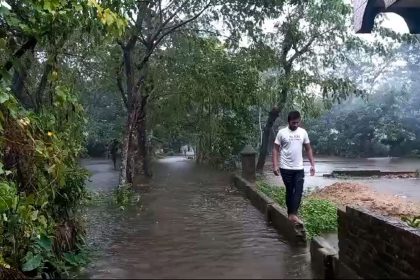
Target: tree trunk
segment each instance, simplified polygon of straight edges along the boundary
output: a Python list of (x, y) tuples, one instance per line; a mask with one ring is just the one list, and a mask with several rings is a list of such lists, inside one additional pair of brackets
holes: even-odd
[(136, 93), (134, 91), (134, 74), (135, 76), (133, 65), (133, 51), (135, 44), (135, 40), (131, 40), (127, 45), (122, 47), (125, 72), (126, 80), (126, 91), (128, 102), (128, 113), (121, 151), (120, 184), (120, 186), (132, 183), (134, 159), (133, 158), (135, 154), (133, 144), (133, 132), (137, 133), (135, 127), (137, 122), (138, 116), (138, 101)]
[(45, 104), (44, 92), (47, 86), (48, 82), (48, 77), (50, 73), (51, 73), (53, 69), (53, 65), (49, 62), (47, 61), (39, 84), (37, 89), (35, 93), (35, 107), (38, 112), (44, 103)]
[(262, 145), (263, 141), (263, 131), (262, 127), (261, 114), (261, 107), (259, 107), (258, 116), (259, 114), (259, 123), (260, 137), (259, 142), (260, 146)]
[(147, 135), (145, 120), (140, 120), (140, 122), (137, 128), (137, 133), (138, 137), (137, 141), (138, 147), (137, 155), (136, 168), (138, 174), (143, 176), (150, 177), (152, 176), (152, 173), (150, 169), (150, 159), (148, 154)]
[(133, 137), (133, 131), (135, 128), (137, 117), (137, 111), (134, 107), (129, 113), (127, 117), (127, 121), (121, 151), (121, 156), (120, 179), (120, 185), (131, 184), (132, 182), (132, 163), (131, 161), (133, 153), (133, 147), (132, 143)]
[(23, 105), (26, 109), (29, 109), (34, 107), (34, 103), (29, 93), (26, 91), (25, 86), (26, 81), (28, 76), (28, 70), (29, 70), (31, 66), (31, 62), (30, 58), (26, 58), (23, 62), (23, 67), (15, 68), (14, 73), (12, 80), (12, 90), (14, 95)]
[[(272, 127), (277, 118), (278, 118), (282, 108), (286, 104), (288, 93), (289, 87), (288, 82), (290, 78), (292, 66), (290, 63), (285, 62), (283, 67), (284, 71), (284, 79), (285, 83), (283, 84), (281, 92), (280, 91), (278, 106), (274, 107), (270, 112), (266, 124), (264, 128), (262, 142), (259, 155), (257, 164), (256, 169), (257, 172), (262, 172), (263, 170), (268, 152), (270, 137), (272, 131)], [(282, 61), (286, 61), (284, 57)]]
[(31, 95), (27, 90), (25, 86), (28, 77), (29, 71), (32, 66), (32, 62), (34, 58), (33, 49), (21, 57), (22, 63), (14, 66), (14, 72), (12, 80), (12, 90), (14, 95), (23, 105), (27, 109), (34, 108), (34, 102)]
[(278, 117), (280, 113), (280, 109), (278, 107), (274, 107), (270, 112), (268, 117), (267, 122), (264, 128), (263, 134), (262, 143), (256, 168), (259, 172), (263, 170), (268, 152), (268, 148), (269, 144), (270, 136), (273, 124)]
[(147, 134), (147, 114), (146, 110), (147, 104), (147, 96), (142, 98), (141, 105), (141, 110), (137, 124), (137, 143), (138, 147), (137, 156), (138, 159), (136, 163), (138, 168), (137, 169), (139, 174), (148, 177), (152, 176), (150, 165), (150, 159), (148, 151)]

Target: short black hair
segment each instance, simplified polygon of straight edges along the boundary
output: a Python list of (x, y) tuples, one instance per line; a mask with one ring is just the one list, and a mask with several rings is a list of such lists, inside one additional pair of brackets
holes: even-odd
[(288, 118), (288, 122), (292, 120), (300, 119), (301, 117), (300, 112), (298, 111), (291, 111), (290, 113), (289, 111)]

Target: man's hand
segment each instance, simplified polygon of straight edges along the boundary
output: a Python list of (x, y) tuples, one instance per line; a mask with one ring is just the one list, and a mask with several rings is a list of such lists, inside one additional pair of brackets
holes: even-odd
[(315, 167), (313, 166), (311, 166), (310, 171), (310, 175), (313, 176), (315, 175)]
[(274, 172), (275, 176), (280, 176), (280, 172), (278, 167), (274, 167), (273, 170), (273, 174)]

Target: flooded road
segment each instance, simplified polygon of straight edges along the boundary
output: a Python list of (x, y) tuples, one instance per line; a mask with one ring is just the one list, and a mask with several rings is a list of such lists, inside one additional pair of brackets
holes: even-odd
[[(119, 212), (105, 206), (89, 210), (88, 243), (98, 250), (89, 267), (80, 277), (99, 278), (312, 278), (308, 248), (297, 248), (287, 244), (275, 230), (266, 224), (263, 215), (236, 191), (229, 186), (230, 180), (228, 175), (193, 163), (180, 157), (171, 157), (154, 163), (154, 177), (146, 187), (135, 187), (141, 195), (142, 205)], [(111, 190), (114, 184), (110, 162), (105, 160), (89, 160), (82, 163), (93, 172), (93, 182), (89, 183), (90, 187), (99, 191)]]
[[(336, 178), (325, 178), (322, 174), (328, 174), (335, 170), (372, 170), (372, 169), (384, 171), (409, 171), (413, 172), (420, 168), (420, 159), (388, 158), (378, 158), (358, 159), (315, 157), (317, 173), (314, 177), (309, 176), (309, 162), (305, 161), (305, 188), (310, 189), (317, 187), (323, 187), (328, 186), (337, 182), (349, 181), (363, 184), (372, 187), (375, 191), (388, 193), (410, 199), (413, 201), (420, 202), (420, 179), (416, 178), (402, 179), (374, 178), (352, 178), (348, 179)], [(264, 174), (265, 179), (274, 184), (281, 184), (281, 179), (276, 177), (272, 174), (271, 167), (271, 158), (267, 163)]]

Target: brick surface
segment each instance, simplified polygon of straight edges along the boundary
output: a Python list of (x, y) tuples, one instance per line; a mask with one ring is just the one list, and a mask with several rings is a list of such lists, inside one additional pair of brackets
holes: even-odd
[(351, 269), (364, 278), (418, 278), (420, 275), (420, 230), (412, 228), (400, 222), (376, 215), (371, 214), (364, 210), (347, 207), (346, 212), (339, 210), (338, 213), (339, 256), (340, 262), (342, 262)]

